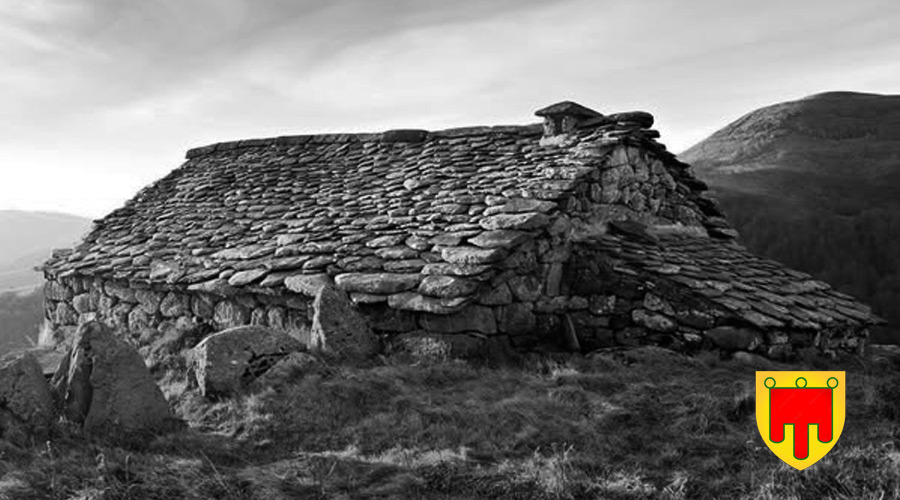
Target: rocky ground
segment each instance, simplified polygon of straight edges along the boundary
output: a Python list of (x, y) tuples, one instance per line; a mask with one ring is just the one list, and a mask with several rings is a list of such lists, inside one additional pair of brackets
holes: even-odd
[[(658, 348), (600, 351), (588, 356), (550, 355), (522, 357), (512, 366), (497, 368), (397, 354), (350, 367), (319, 358), (294, 363), (263, 384), (251, 385), (235, 395), (211, 397), (171, 370), (160, 385), (174, 413), (189, 425), (154, 438), (88, 436), (81, 426), (61, 420), (46, 437), (17, 446), (0, 439), (0, 498), (19, 499), (213, 499), (364, 498), (497, 499), (692, 499), (715, 498), (880, 499), (900, 496), (900, 457), (896, 421), (900, 414), (900, 365), (891, 351), (875, 348), (867, 357), (842, 360), (838, 368), (847, 370), (847, 420), (835, 449), (817, 465), (801, 473), (781, 463), (762, 443), (755, 422), (754, 360), (723, 360), (713, 352), (692, 359)], [(824, 369), (821, 363), (811, 359), (805, 368)]]

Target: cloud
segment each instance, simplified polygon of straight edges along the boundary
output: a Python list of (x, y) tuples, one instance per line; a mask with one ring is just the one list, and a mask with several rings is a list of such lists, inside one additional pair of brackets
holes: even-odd
[[(475, 124), (532, 122), (532, 111), (557, 100), (572, 99), (606, 113), (641, 108), (656, 113), (663, 138), (673, 150), (683, 149), (743, 113), (760, 106), (832, 88), (896, 92), (900, 43), (895, 34), (900, 8), (894, 0), (843, 2), (819, 0), (745, 2), (650, 0), (639, 2), (624, 0), (441, 0), (149, 0), (127, 3), (116, 0), (36, 0), (25, 11), (0, 3), (0, 109), (17, 119), (0, 121), (0, 164), (12, 160), (39, 164), (45, 184), (57, 178), (66, 182), (56, 191), (33, 185), (37, 178), (16, 178), (15, 193), (44, 207), (74, 188), (93, 215), (100, 215), (141, 186), (176, 166), (183, 149), (204, 143), (246, 137), (344, 130), (355, 131), (405, 127), (438, 128)], [(96, 189), (111, 194), (84, 196)]]

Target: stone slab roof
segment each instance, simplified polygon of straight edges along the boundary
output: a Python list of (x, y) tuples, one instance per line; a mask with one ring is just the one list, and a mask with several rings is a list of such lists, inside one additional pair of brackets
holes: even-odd
[[(121, 208), (95, 223), (94, 229), (74, 251), (57, 253), (44, 269), (50, 276), (94, 276), (137, 283), (153, 283), (214, 292), (244, 288), (256, 291), (277, 291), (295, 274), (385, 273), (385, 282), (400, 291), (416, 287), (411, 275), (475, 275), (487, 270), (532, 235), (545, 229), (585, 176), (597, 176), (617, 145), (627, 144), (653, 153), (680, 187), (681, 194), (701, 202), (704, 186), (654, 138), (659, 134), (634, 121), (633, 112), (591, 120), (590, 126), (574, 131), (561, 143), (542, 145), (542, 125), (479, 127), (440, 131), (400, 130), (376, 134), (347, 134), (292, 136), (221, 143), (188, 151), (185, 164), (142, 191)], [(710, 229), (721, 228), (721, 218), (710, 217)]]
[(685, 235), (623, 234), (604, 235), (590, 240), (589, 244), (599, 249), (612, 258), (618, 269), (671, 282), (707, 298), (748, 323), (765, 330), (784, 328), (817, 330), (837, 326), (856, 326), (878, 324), (884, 321), (874, 315), (869, 307), (805, 273), (788, 268), (775, 261), (756, 256), (738, 244)]

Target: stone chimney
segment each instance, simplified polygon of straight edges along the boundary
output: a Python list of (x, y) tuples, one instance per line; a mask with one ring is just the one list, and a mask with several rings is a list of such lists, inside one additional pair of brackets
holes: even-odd
[(594, 121), (604, 118), (602, 114), (593, 110), (571, 101), (564, 101), (543, 108), (535, 112), (535, 115), (544, 118), (544, 137), (549, 138), (572, 133), (579, 125), (588, 120)]

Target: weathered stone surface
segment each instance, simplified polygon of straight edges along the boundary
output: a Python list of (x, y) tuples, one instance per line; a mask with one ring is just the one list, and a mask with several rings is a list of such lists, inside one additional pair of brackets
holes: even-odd
[(502, 206), (502, 211), (506, 213), (542, 212), (548, 212), (558, 207), (556, 202), (555, 202), (529, 198), (516, 198), (510, 200)]
[(727, 351), (751, 351), (761, 344), (762, 338), (758, 333), (748, 329), (724, 326), (706, 331), (706, 336), (718, 347)]
[(529, 230), (542, 228), (549, 223), (549, 217), (543, 213), (527, 212), (528, 213), (505, 214), (498, 214), (483, 218), (480, 222), (481, 227), (487, 230), (513, 229), (518, 230)]
[(275, 306), (276, 307), (269, 307), (266, 312), (267, 316), (267, 323), (270, 328), (281, 330), (287, 330), (286, 312), (284, 308)]
[(232, 328), (248, 324), (250, 311), (247, 307), (240, 304), (235, 301), (229, 300), (222, 300), (215, 308), (213, 321), (222, 328)]
[(395, 235), (388, 235), (375, 238), (367, 242), (365, 246), (372, 248), (378, 248), (396, 246), (402, 243), (407, 239), (407, 235), (403, 234), (399, 234)]
[(120, 340), (104, 325), (98, 322), (90, 322), (79, 327), (72, 347), (54, 375), (51, 384), (58, 400), (63, 404), (65, 415), (70, 421), (80, 424), (86, 432), (96, 435), (107, 435), (111, 433), (152, 433), (169, 429), (176, 422), (161, 391), (156, 384), (139, 353), (131, 346)]
[(396, 260), (388, 261), (383, 264), (383, 269), (388, 272), (395, 273), (410, 273), (419, 272), (427, 263), (422, 259), (406, 259), (404, 260)]
[(252, 283), (258, 280), (267, 274), (269, 270), (263, 269), (254, 269), (237, 272), (228, 279), (228, 285), (235, 287), (241, 287)]
[(46, 437), (55, 416), (52, 395), (40, 365), (33, 355), (26, 353), (16, 353), (0, 356), (0, 438), (4, 439), (23, 446), (30, 444), (32, 438), (39, 442)]
[(594, 295), (589, 298), (589, 309), (592, 314), (599, 315), (609, 315), (615, 312), (617, 297), (614, 295)]
[(568, 309), (574, 311), (579, 311), (584, 310), (589, 308), (590, 303), (588, 298), (580, 296), (570, 296), (568, 302)]
[(353, 305), (346, 293), (333, 287), (323, 287), (316, 296), (313, 304), (314, 314), (312, 321), (310, 347), (340, 354), (348, 357), (363, 358), (375, 354), (379, 349), (379, 344), (365, 317), (361, 315)]
[(663, 315), (654, 313), (641, 309), (632, 310), (632, 318), (636, 324), (655, 331), (668, 332), (674, 331), (677, 327), (676, 323), (669, 318)]
[(541, 295), (542, 283), (537, 277), (529, 275), (523, 276), (517, 276), (509, 280), (508, 285), (514, 297), (518, 300), (524, 302), (536, 301)]
[(674, 318), (680, 323), (689, 327), (703, 330), (711, 328), (715, 325), (715, 318), (710, 314), (696, 310), (679, 310), (674, 313)]
[(162, 299), (162, 294), (149, 290), (136, 290), (135, 296), (141, 309), (146, 313), (150, 315), (156, 314), (159, 310), (159, 306)]
[(353, 292), (349, 294), (349, 296), (351, 301), (355, 304), (367, 304), (386, 303), (388, 296), (384, 295), (361, 293)]
[(742, 351), (737, 351), (732, 354), (732, 358), (736, 361), (743, 364), (753, 367), (765, 370), (773, 370), (775, 365), (771, 361), (760, 355)]
[(190, 312), (190, 299), (189, 295), (177, 294), (170, 291), (162, 300), (160, 304), (160, 313), (165, 317), (174, 318), (182, 316)]
[(545, 314), (554, 314), (566, 312), (568, 303), (568, 297), (562, 296), (555, 296), (557, 297), (546, 298), (542, 298), (535, 303), (535, 312)]
[(424, 296), (420, 294), (411, 292), (406, 292), (388, 296), (388, 305), (392, 308), (411, 311), (427, 312), (437, 314), (451, 314), (460, 311), (470, 300), (464, 297), (456, 298), (436, 298)]
[(499, 330), (510, 335), (522, 335), (532, 333), (536, 327), (536, 319), (533, 310), (533, 304), (529, 303), (513, 303), (509, 305), (497, 307), (497, 319)]
[(509, 286), (505, 283), (500, 283), (492, 288), (478, 300), (480, 303), (486, 305), (506, 305), (512, 302), (512, 294), (509, 289)]
[(616, 342), (621, 345), (632, 346), (637, 346), (641, 344), (647, 332), (643, 328), (629, 327), (618, 331), (615, 334)]
[(112, 281), (104, 283), (103, 287), (106, 294), (107, 295), (114, 297), (121, 301), (133, 303), (136, 301), (134, 290), (128, 287)]
[(148, 314), (141, 308), (135, 306), (128, 315), (127, 323), (128, 330), (135, 333), (141, 332), (152, 327), (154, 323), (154, 318)]
[(350, 292), (364, 293), (386, 295), (398, 293), (410, 290), (418, 286), (422, 278), (421, 274), (415, 273), (406, 274), (392, 273), (346, 273), (335, 276), (335, 284), (337, 288)]
[(90, 294), (84, 293), (83, 294), (77, 295), (72, 299), (72, 307), (80, 314), (91, 312), (95, 309), (91, 302)]
[(294, 292), (311, 297), (315, 297), (320, 289), (324, 286), (330, 286), (334, 284), (331, 278), (326, 273), (319, 273), (321, 274), (295, 275), (284, 279), (284, 283), (285, 287)]
[(661, 313), (667, 315), (674, 315), (674, 308), (666, 301), (660, 297), (652, 293), (647, 293), (644, 298), (643, 303), (643, 307), (648, 310)]
[(557, 296), (562, 294), (562, 285), (563, 263), (553, 263), (546, 266), (546, 272), (544, 273), (545, 287), (545, 294), (549, 296)]
[(203, 294), (193, 294), (191, 297), (191, 310), (195, 316), (205, 319), (213, 319), (215, 308), (216, 303), (212, 296)]
[(448, 263), (432, 263), (423, 267), (421, 273), (425, 275), (441, 275), (464, 276), (470, 277), (482, 274), (491, 271), (492, 267), (487, 265), (454, 264)]
[(497, 325), (493, 312), (490, 308), (481, 306), (470, 306), (457, 313), (448, 315), (423, 315), (420, 321), (421, 327), (428, 332), (449, 333), (477, 332), (483, 334), (493, 334), (497, 332)]
[(451, 247), (443, 249), (441, 253), (442, 258), (448, 262), (454, 264), (473, 265), (484, 264), (498, 261), (502, 259), (506, 256), (506, 252), (502, 249), (485, 249), (468, 246), (463, 247)]
[(419, 256), (419, 252), (405, 245), (398, 246), (378, 248), (375, 252), (376, 256), (382, 259), (395, 260), (412, 259)]
[(512, 230), (496, 230), (494, 231), (485, 231), (474, 237), (469, 239), (468, 242), (476, 246), (483, 248), (508, 248), (519, 244), (531, 238), (531, 234), (525, 232)]
[(226, 279), (218, 278), (194, 284), (188, 286), (188, 291), (212, 294), (222, 296), (228, 296), (235, 293), (235, 289), (229, 285)]
[(767, 357), (779, 361), (790, 361), (793, 357), (793, 350), (791, 344), (782, 344), (778, 345), (773, 345), (768, 348), (767, 353)]
[(243, 326), (222, 331), (208, 336), (193, 348), (190, 355), (191, 366), (202, 395), (215, 397), (231, 395), (240, 392), (284, 357), (305, 348), (298, 340), (283, 332), (256, 326)]
[(54, 319), (57, 324), (66, 325), (73, 325), (77, 323), (78, 315), (77, 311), (67, 302), (59, 302), (56, 306), (54, 314)]
[(449, 298), (467, 296), (475, 292), (481, 284), (480, 282), (452, 276), (435, 276), (425, 276), (419, 285), (418, 290), (419, 294), (442, 298)]
[(74, 294), (71, 288), (57, 281), (50, 280), (45, 282), (44, 287), (44, 294), (47, 299), (58, 301), (64, 301), (72, 299)]

